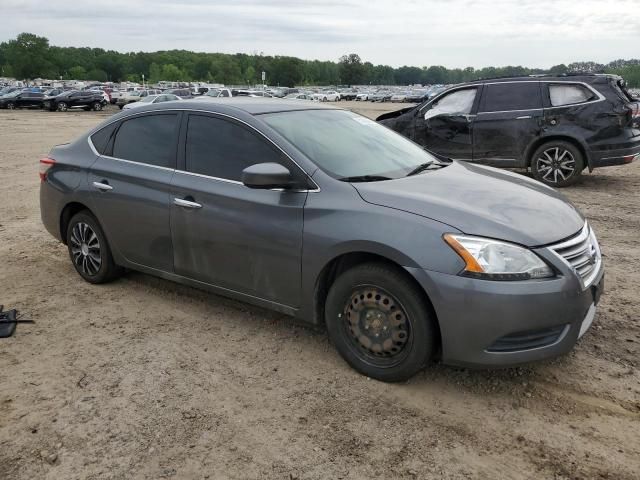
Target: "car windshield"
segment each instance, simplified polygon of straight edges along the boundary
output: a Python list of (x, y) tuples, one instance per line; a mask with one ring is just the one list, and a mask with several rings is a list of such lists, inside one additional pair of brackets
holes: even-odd
[(209, 91), (205, 94), (206, 96), (217, 97), (220, 95), (221, 91), (222, 90), (216, 89), (209, 89)]
[(268, 125), (274, 129), (314, 162), (318, 167), (335, 178), (364, 177), (385, 177), (391, 179), (403, 177), (421, 165), (432, 162), (437, 162), (435, 158), (417, 145), (374, 121), (351, 112), (340, 110), (306, 110), (274, 113), (261, 116)]
[(5, 95), (5, 97), (10, 98), (16, 97), (21, 93), (23, 93), (19, 90), (17, 90)]

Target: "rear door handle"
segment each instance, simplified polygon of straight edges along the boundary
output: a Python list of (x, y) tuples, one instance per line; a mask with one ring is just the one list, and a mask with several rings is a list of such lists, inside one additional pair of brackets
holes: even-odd
[(184, 199), (178, 198), (174, 198), (174, 204), (178, 206), (193, 209), (197, 209), (202, 208), (202, 205), (196, 202)]
[(93, 186), (98, 189), (102, 191), (109, 191), (113, 190), (113, 187), (108, 184), (109, 183), (93, 182)]

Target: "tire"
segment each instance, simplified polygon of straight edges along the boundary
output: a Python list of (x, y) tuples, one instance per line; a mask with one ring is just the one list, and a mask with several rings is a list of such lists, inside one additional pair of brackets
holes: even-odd
[(124, 106), (123, 104), (118, 104), (119, 109), (122, 110)]
[(531, 169), (533, 175), (537, 180), (550, 186), (560, 188), (572, 185), (579, 181), (583, 169), (585, 165), (583, 156), (579, 149), (572, 143), (565, 141), (558, 140), (545, 143), (538, 148), (533, 154), (530, 161)]
[(94, 102), (91, 106), (91, 108), (95, 111), (101, 111), (103, 108), (103, 106), (101, 102)]
[(68, 110), (68, 106), (66, 102), (59, 102), (57, 106), (57, 111), (64, 112)]
[(405, 381), (427, 365), (434, 355), (437, 337), (433, 318), (423, 293), (403, 272), (380, 263), (367, 263), (352, 268), (341, 274), (330, 288), (325, 305), (325, 319), (330, 339), (340, 354), (351, 367), (362, 374), (375, 379), (387, 382)]
[(323, 97), (323, 101), (322, 99), (323, 102), (327, 102), (327, 97)]
[(122, 274), (122, 268), (116, 265), (106, 238), (99, 223), (91, 213), (85, 210), (73, 216), (68, 225), (66, 235), (67, 245), (71, 261), (78, 274), (86, 281), (93, 284), (108, 283)]
[(15, 104), (11, 102), (7, 103), (7, 104), (6, 108), (10, 110), (14, 110), (15, 108)]

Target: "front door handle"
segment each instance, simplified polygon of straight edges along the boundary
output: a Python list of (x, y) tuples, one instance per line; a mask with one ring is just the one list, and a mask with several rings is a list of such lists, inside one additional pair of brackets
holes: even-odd
[(97, 182), (93, 182), (93, 186), (98, 189), (102, 191), (110, 191), (114, 188), (107, 183)]
[(185, 199), (178, 198), (174, 198), (174, 204), (177, 206), (193, 209), (197, 209), (202, 208), (202, 205), (193, 201)]
[(532, 116), (530, 115), (524, 115), (526, 116), (522, 116), (516, 117), (516, 120), (531, 119), (532, 119)]

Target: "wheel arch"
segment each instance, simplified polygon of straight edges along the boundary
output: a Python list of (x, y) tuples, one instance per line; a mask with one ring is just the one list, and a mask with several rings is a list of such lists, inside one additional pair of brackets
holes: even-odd
[(66, 235), (69, 223), (73, 216), (80, 212), (85, 210), (89, 212), (93, 217), (97, 219), (95, 215), (88, 206), (80, 202), (73, 201), (65, 205), (61, 212), (59, 221), (60, 237), (65, 245), (67, 244)]
[(573, 144), (580, 152), (583, 156), (585, 163), (584, 168), (588, 168), (590, 173), (593, 169), (586, 145), (583, 142), (572, 136), (564, 134), (555, 134), (553, 135), (545, 136), (538, 138), (531, 143), (528, 147), (525, 154), (526, 163), (526, 167), (531, 167), (532, 160), (533, 155), (538, 148), (546, 143), (549, 143), (555, 141), (564, 141)]
[(329, 260), (321, 270), (317, 278), (314, 293), (314, 313), (316, 321), (316, 325), (325, 325), (325, 303), (330, 288), (339, 275), (353, 267), (366, 263), (377, 263), (385, 265), (399, 272), (413, 283), (421, 293), (429, 309), (429, 312), (435, 320), (434, 324), (437, 334), (437, 348), (441, 348), (442, 343), (440, 327), (438, 317), (432, 302), (428, 294), (414, 276), (400, 264), (393, 260), (385, 256), (375, 253), (364, 251), (354, 251), (343, 253)]

